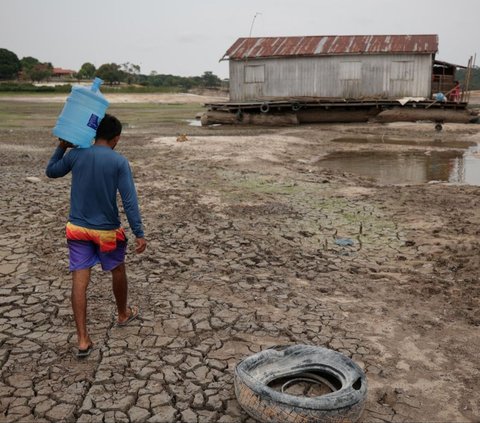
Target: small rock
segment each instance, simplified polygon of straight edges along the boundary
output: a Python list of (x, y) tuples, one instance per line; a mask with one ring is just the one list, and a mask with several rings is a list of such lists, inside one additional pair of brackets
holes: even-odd
[(162, 393), (150, 397), (150, 403), (152, 408), (153, 408), (170, 404), (171, 400), (170, 395), (166, 392), (162, 392)]
[(37, 183), (41, 182), (41, 179), (37, 177), (31, 176), (25, 178), (25, 181), (31, 183)]
[(45, 414), (46, 417), (54, 421), (66, 421), (70, 419), (72, 417), (76, 407), (74, 405), (68, 404), (61, 404), (54, 407)]
[(221, 399), (219, 395), (213, 395), (208, 398), (207, 405), (210, 408), (214, 408), (212, 409), (218, 410), (222, 409), (222, 403)]
[(181, 413), (182, 417), (182, 422), (187, 423), (197, 423), (197, 415), (190, 409), (186, 409), (188, 410), (185, 410)]
[(204, 398), (202, 394), (203, 393), (197, 393), (194, 398), (193, 403), (192, 401), (192, 406), (195, 408), (200, 408), (202, 407), (204, 402)]
[(154, 415), (148, 421), (148, 423), (157, 423), (174, 422), (175, 420), (176, 409), (171, 406), (161, 406), (163, 407), (159, 407), (153, 408), (153, 411)]
[(145, 409), (135, 406), (128, 411), (128, 415), (129, 415), (131, 421), (136, 422), (142, 422), (146, 420), (150, 415), (149, 411)]
[(31, 378), (27, 378), (17, 375), (8, 378), (8, 382), (12, 387), (17, 388), (29, 388), (32, 386), (32, 382)]
[[(5, 263), (0, 265), (0, 274), (3, 275), (8, 275), (14, 272), (16, 269), (18, 265), (19, 264), (11, 263)], [(2, 300), (2, 303), (6, 303), (6, 299)]]

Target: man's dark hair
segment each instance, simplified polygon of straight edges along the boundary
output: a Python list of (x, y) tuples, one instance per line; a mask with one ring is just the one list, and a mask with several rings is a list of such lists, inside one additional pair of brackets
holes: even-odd
[(115, 117), (106, 113), (104, 117), (101, 121), (97, 129), (96, 133), (95, 140), (102, 139), (109, 141), (121, 134), (122, 129), (122, 125), (120, 121)]

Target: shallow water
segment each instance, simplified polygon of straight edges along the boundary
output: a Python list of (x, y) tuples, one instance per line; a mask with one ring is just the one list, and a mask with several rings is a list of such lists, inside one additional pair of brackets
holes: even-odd
[(440, 138), (425, 142), (412, 140), (398, 139), (386, 137), (371, 137), (359, 138), (344, 137), (331, 140), (334, 142), (358, 144), (383, 144), (398, 145), (417, 146), (432, 147), (453, 148), (455, 149), (462, 148), (466, 149), (470, 147), (476, 146), (476, 142), (466, 141), (445, 141)]
[(353, 173), (362, 176), (370, 177), (383, 184), (413, 184), (426, 183), (432, 181), (442, 181), (474, 185), (480, 185), (480, 148), (476, 144), (465, 151), (452, 150), (448, 151), (420, 151), (398, 152), (373, 151), (351, 152), (336, 152), (327, 156), (317, 163), (322, 167)]
[(188, 119), (187, 118), (186, 123), (187, 121), (189, 126), (194, 126), (198, 127), (202, 126), (201, 123), (202, 122), (198, 119)]

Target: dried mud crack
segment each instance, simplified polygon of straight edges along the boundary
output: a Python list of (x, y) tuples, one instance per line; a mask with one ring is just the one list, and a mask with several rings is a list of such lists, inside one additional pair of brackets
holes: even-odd
[[(187, 142), (175, 143), (177, 126), (126, 130), (119, 151), (131, 160), (149, 243), (145, 255), (127, 255), (131, 303), (140, 306), (141, 318), (124, 327), (116, 327), (110, 276), (95, 269), (89, 289), (89, 326), (96, 350), (84, 362), (74, 358), (75, 335), (70, 303), (70, 280), (64, 230), (68, 209), (69, 179), (47, 180), (42, 173), (54, 144), (47, 129), (0, 129), (2, 180), (0, 187), (0, 421), (155, 422), (253, 422), (237, 404), (233, 388), (233, 368), (240, 359), (272, 345), (299, 343), (326, 346), (348, 355), (366, 371), (370, 389), (364, 420), (369, 422), (402, 421), (474, 421), (480, 415), (478, 390), (479, 306), (479, 188), (466, 186), (438, 185), (387, 186), (315, 165), (315, 158), (337, 147), (328, 140), (374, 129), (358, 126), (305, 127), (300, 130), (194, 129)], [(407, 129), (391, 129), (393, 137), (413, 136)], [(460, 133), (471, 138), (470, 127)]]

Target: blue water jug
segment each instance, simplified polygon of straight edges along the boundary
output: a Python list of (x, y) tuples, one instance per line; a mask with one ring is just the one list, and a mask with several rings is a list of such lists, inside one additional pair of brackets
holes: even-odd
[(100, 122), (103, 118), (108, 107), (109, 103), (98, 89), (103, 82), (100, 78), (95, 78), (91, 87), (74, 86), (68, 98), (53, 130), (53, 135), (63, 139), (81, 148), (89, 148), (96, 134), (96, 131)]

